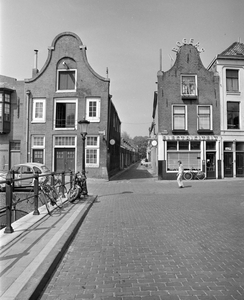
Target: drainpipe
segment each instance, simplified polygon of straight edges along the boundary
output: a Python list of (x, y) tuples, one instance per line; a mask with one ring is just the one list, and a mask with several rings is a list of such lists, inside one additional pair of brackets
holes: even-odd
[(31, 93), (30, 90), (27, 90), (26, 93), (27, 97), (26, 110), (26, 154), (27, 162), (29, 162), (29, 155), (30, 157), (29, 148), (29, 105)]

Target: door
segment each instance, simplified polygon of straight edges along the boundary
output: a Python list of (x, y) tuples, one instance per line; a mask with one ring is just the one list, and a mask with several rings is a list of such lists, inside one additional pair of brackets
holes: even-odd
[(41, 149), (34, 149), (33, 152), (33, 162), (40, 163), (44, 164), (43, 163), (44, 161), (43, 158), (43, 150)]
[(68, 149), (64, 148), (66, 149), (55, 149), (55, 172), (60, 172), (64, 171), (67, 172), (70, 170), (75, 171), (75, 149)]
[(224, 155), (224, 177), (233, 177), (233, 153), (231, 152), (225, 152)]
[(239, 177), (244, 177), (244, 152), (236, 152), (236, 176)]
[(207, 152), (206, 155), (206, 178), (216, 178), (216, 153), (214, 152)]

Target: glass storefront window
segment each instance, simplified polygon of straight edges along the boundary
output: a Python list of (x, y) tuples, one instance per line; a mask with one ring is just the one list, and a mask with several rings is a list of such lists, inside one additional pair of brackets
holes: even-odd
[(189, 142), (187, 141), (180, 141), (179, 144), (179, 150), (189, 150)]
[(168, 141), (167, 144), (167, 150), (177, 150), (177, 141)]
[(200, 142), (196, 141), (198, 142), (192, 141), (191, 144), (191, 150), (200, 150)]

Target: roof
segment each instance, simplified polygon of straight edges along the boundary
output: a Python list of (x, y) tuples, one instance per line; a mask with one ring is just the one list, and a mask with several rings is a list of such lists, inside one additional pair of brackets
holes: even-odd
[(218, 55), (223, 56), (221, 55), (228, 56), (244, 56), (244, 44), (239, 42), (235, 42), (220, 54)]

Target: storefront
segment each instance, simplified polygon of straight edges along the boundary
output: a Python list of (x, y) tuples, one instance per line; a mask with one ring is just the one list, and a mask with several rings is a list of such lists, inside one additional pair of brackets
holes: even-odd
[(203, 136), (197, 135), (185, 135), (181, 136), (167, 135), (159, 135), (159, 146), (158, 150), (159, 160), (159, 175), (160, 179), (167, 180), (175, 179), (178, 168), (178, 160), (181, 160), (183, 164), (185, 170), (190, 170), (194, 171), (201, 170), (205, 172), (208, 179), (213, 179), (220, 178), (221, 174), (220, 169), (220, 136), (208, 135)]

